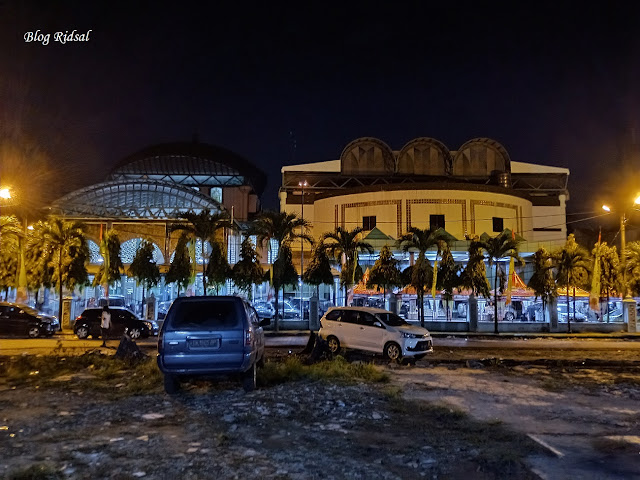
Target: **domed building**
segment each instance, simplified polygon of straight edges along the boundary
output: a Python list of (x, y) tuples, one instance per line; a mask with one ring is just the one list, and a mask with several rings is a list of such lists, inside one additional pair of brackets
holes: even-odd
[[(85, 187), (70, 193), (59, 199), (50, 207), (51, 214), (63, 216), (68, 220), (79, 220), (87, 225), (91, 256), (89, 272), (94, 274), (102, 260), (98, 247), (103, 231), (114, 229), (120, 238), (123, 263), (127, 266), (132, 260), (142, 238), (151, 240), (155, 248), (154, 258), (163, 272), (167, 270), (174, 252), (179, 232), (171, 232), (171, 225), (182, 220), (185, 212), (198, 213), (208, 208), (212, 213), (226, 211), (240, 226), (260, 210), (260, 198), (266, 185), (266, 176), (246, 159), (235, 153), (221, 147), (194, 142), (176, 142), (150, 146), (124, 158), (113, 167), (103, 182)], [(129, 301), (141, 300), (134, 281), (123, 276), (122, 286), (111, 293), (122, 295)], [(228, 236), (230, 260), (235, 261), (237, 241), (232, 234)], [(199, 248), (196, 248), (196, 262), (201, 263)]]
[[(365, 240), (372, 244), (376, 250), (373, 255), (363, 254), (359, 257), (364, 269), (373, 265), (381, 247), (387, 244), (393, 248), (397, 239), (412, 227), (431, 230), (442, 228), (458, 240), (451, 245), (455, 261), (465, 263), (468, 256), (469, 238), (485, 235), (494, 236), (508, 228), (524, 241), (520, 245), (522, 255), (527, 256), (541, 247), (551, 250), (563, 245), (566, 239), (566, 202), (569, 198), (568, 185), (569, 169), (513, 161), (503, 145), (490, 138), (473, 138), (453, 151), (436, 139), (424, 137), (411, 140), (397, 151), (378, 138), (365, 137), (354, 140), (345, 147), (338, 159), (282, 167), (282, 185), (279, 192), (281, 210), (296, 213), (312, 223), (312, 234), (316, 238), (339, 227), (349, 230), (361, 226)], [(307, 247), (301, 258), (300, 245), (294, 245), (294, 263), (299, 266), (312, 255)], [(412, 255), (396, 250), (394, 254), (404, 269), (413, 261)], [(428, 252), (429, 261), (434, 262), (436, 252)], [(527, 280), (531, 272), (523, 272)], [(341, 292), (336, 283), (334, 291)]]

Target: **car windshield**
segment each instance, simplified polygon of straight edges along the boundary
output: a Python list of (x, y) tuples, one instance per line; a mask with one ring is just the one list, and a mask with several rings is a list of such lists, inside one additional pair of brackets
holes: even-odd
[(386, 325), (391, 326), (398, 326), (409, 325), (404, 319), (397, 315), (392, 313), (377, 313), (376, 316), (383, 321)]

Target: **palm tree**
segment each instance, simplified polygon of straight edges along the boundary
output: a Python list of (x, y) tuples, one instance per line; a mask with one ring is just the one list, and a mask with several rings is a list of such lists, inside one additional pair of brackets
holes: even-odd
[(574, 300), (573, 304), (574, 308), (573, 313), (575, 316), (575, 287), (579, 284), (585, 283), (591, 268), (591, 259), (587, 250), (578, 245), (573, 234), (570, 234), (565, 245), (554, 253), (555, 264), (557, 270), (556, 281), (558, 284), (566, 287), (567, 318), (568, 326), (568, 332), (571, 333), (571, 326), (570, 321), (571, 313), (569, 299), (569, 288), (573, 287)]
[(58, 313), (62, 326), (63, 282), (63, 277), (69, 273), (69, 268), (75, 252), (80, 251), (86, 252), (87, 244), (85, 234), (85, 226), (81, 222), (75, 221), (66, 221), (57, 217), (52, 217), (45, 225), (42, 232), (42, 239), (44, 247), (52, 261), (55, 271), (55, 282), (58, 289), (59, 304)]
[(205, 245), (207, 241), (212, 245), (214, 242), (218, 242), (217, 233), (223, 229), (231, 226), (228, 213), (224, 211), (212, 214), (209, 209), (205, 209), (198, 213), (188, 212), (183, 215), (188, 222), (173, 225), (170, 229), (172, 232), (178, 230), (186, 232), (193, 240), (200, 240), (201, 244), (200, 246), (202, 262), (202, 273), (203, 295), (207, 295), (207, 270), (208, 258), (206, 254)]
[(323, 244), (317, 244), (313, 252), (311, 261), (304, 272), (303, 279), (304, 282), (310, 285), (316, 286), (316, 295), (319, 296), (319, 288), (320, 284), (333, 285), (333, 276), (329, 259), (322, 245)]
[(251, 289), (253, 285), (262, 281), (264, 273), (259, 261), (259, 256), (250, 238), (246, 237), (241, 244), (239, 261), (233, 266), (232, 273), (234, 283), (250, 297)]
[(22, 236), (22, 229), (19, 220), (14, 216), (0, 216), (0, 289), (5, 290), (5, 298), (10, 287), (16, 286), (19, 251), (19, 243)]
[(515, 239), (514, 235), (507, 230), (505, 230), (495, 237), (482, 239), (474, 241), (475, 247), (485, 251), (490, 266), (495, 266), (494, 273), (494, 333), (498, 334), (498, 284), (499, 268), (498, 261), (503, 258), (509, 257), (522, 262), (518, 249), (519, 241)]
[(192, 269), (191, 260), (187, 245), (189, 241), (188, 235), (184, 232), (183, 232), (178, 239), (173, 258), (166, 276), (166, 283), (176, 283), (179, 297), (181, 287), (185, 289), (187, 288), (190, 282)]
[[(142, 240), (130, 265), (128, 273), (131, 276), (143, 287), (142, 295), (143, 303), (145, 298), (145, 288), (150, 288), (157, 285), (160, 281), (160, 273), (159, 268), (156, 263), (153, 256), (154, 252), (154, 247), (153, 243), (147, 240)], [(144, 304), (143, 309), (144, 312)]]
[(280, 283), (278, 278), (274, 273), (274, 263), (280, 259), (283, 247), (289, 247), (293, 241), (301, 238), (312, 246), (313, 240), (306, 232), (310, 225), (308, 221), (299, 217), (295, 213), (268, 211), (263, 211), (258, 215), (246, 234), (256, 236), (257, 244), (262, 246), (266, 241), (268, 250), (271, 253), (271, 240), (275, 240), (277, 245), (278, 253), (274, 261), (272, 254), (268, 255), (271, 259), (270, 269), (271, 275), (271, 283), (275, 291), (275, 325), (277, 330), (278, 324), (278, 312), (279, 302), (278, 298), (280, 287), (284, 288), (284, 284)]
[(121, 244), (118, 236), (115, 230), (111, 229), (104, 234), (100, 244), (100, 252), (103, 260), (100, 266), (97, 274), (94, 278), (93, 287), (105, 285), (105, 297), (108, 303), (109, 293), (109, 286), (113, 283), (121, 279), (121, 276), (124, 270), (124, 266), (120, 256), (121, 248)]
[(208, 283), (214, 285), (216, 289), (216, 295), (219, 295), (219, 287), (224, 284), (231, 276), (231, 268), (228, 262), (226, 250), (221, 243), (216, 241), (211, 244), (211, 252), (209, 258), (209, 263), (207, 267), (207, 275)]
[(434, 230), (410, 227), (407, 232), (400, 237), (397, 241), (397, 246), (405, 252), (412, 250), (418, 250), (418, 258), (414, 265), (408, 268), (406, 272), (407, 279), (410, 279), (410, 283), (416, 290), (420, 321), (422, 326), (424, 326), (424, 292), (428, 285), (432, 284), (433, 280), (433, 268), (426, 256), (426, 252), (430, 249), (436, 247), (436, 257), (441, 254), (446, 245), (449, 244), (456, 239), (441, 228)]
[(347, 302), (347, 289), (356, 282), (356, 272), (358, 268), (358, 252), (366, 252), (373, 254), (375, 249), (367, 242), (358, 238), (363, 231), (362, 227), (357, 227), (349, 231), (339, 226), (334, 232), (328, 232), (323, 235), (321, 243), (330, 257), (332, 257), (342, 265), (340, 276), (340, 280), (345, 293), (345, 305)]
[(542, 298), (543, 310), (543, 321), (546, 321), (545, 314), (546, 306), (549, 300), (557, 296), (557, 287), (553, 278), (553, 274), (552, 270), (554, 267), (550, 253), (542, 247), (534, 253), (533, 262), (534, 272), (527, 286), (534, 290), (536, 297)]
[(367, 288), (377, 287), (379, 292), (379, 286), (382, 285), (383, 289), (383, 302), (386, 302), (386, 297), (387, 287), (402, 286), (401, 273), (397, 266), (399, 262), (395, 259), (388, 245), (385, 245), (381, 250), (378, 258), (369, 272), (369, 276), (367, 284)]

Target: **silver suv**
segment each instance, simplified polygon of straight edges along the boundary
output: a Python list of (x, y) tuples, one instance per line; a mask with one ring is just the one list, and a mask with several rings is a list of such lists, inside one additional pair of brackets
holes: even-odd
[(200, 297), (179, 297), (171, 305), (161, 329), (158, 341), (158, 365), (164, 376), (164, 388), (167, 393), (172, 394), (179, 390), (181, 381), (193, 378), (214, 378), (221, 375), (240, 375), (245, 392), (256, 388), (256, 366), (264, 363), (265, 355), (263, 325), (268, 324), (268, 320), (260, 321), (254, 308), (242, 298), (233, 296), (220, 296)]
[(331, 307), (321, 319), (321, 327), (319, 331), (319, 336), (325, 339), (331, 352), (338, 353), (341, 347), (356, 349), (383, 354), (391, 360), (398, 361), (403, 358), (414, 360), (422, 358), (428, 353), (433, 352), (432, 338), (427, 329), (411, 325), (394, 313), (381, 309), (369, 307)]

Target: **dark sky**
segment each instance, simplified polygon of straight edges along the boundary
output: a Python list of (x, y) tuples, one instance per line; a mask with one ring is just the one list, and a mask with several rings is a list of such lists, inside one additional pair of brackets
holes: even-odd
[[(0, 2), (0, 139), (37, 149), (55, 165), (55, 190), (60, 193), (103, 179), (110, 167), (125, 156), (150, 144), (192, 139), (195, 131), (203, 142), (224, 146), (248, 158), (267, 173), (269, 182), (262, 203), (275, 208), (281, 165), (336, 159), (348, 142), (361, 136), (376, 136), (396, 150), (418, 135), (438, 138), (452, 150), (477, 135), (496, 139), (506, 147), (513, 160), (569, 167), (572, 211), (592, 210), (591, 197), (605, 170), (610, 171), (634, 126), (640, 136), (640, 9), (631, 2), (308, 2), (281, 4), (277, 2), (140, 2), (76, 2)], [(55, 31), (92, 30), (89, 42), (60, 44), (52, 39)], [(37, 30), (52, 34), (49, 45), (24, 42), (24, 33)], [(290, 132), (294, 134), (296, 147), (293, 159)]]

